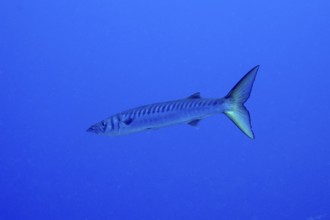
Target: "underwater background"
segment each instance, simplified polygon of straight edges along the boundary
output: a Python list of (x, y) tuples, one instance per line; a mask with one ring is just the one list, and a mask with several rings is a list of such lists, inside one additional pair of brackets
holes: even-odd
[[(307, 1), (290, 0), (286, 1), (226, 1), (144, 0), (140, 1), (72, 0), (42, 1), (13, 0), (0, 2), (0, 220), (44, 219), (97, 220), (103, 219), (124, 220), (136, 219), (151, 220), (190, 219), (225, 220), (330, 220), (330, 84), (330, 2), (325, 0)], [(258, 63), (260, 67), (251, 96), (246, 104), (250, 112), (256, 139), (251, 141), (224, 114), (202, 120), (198, 128), (182, 125), (120, 137), (98, 136), (85, 132), (89, 126), (117, 112), (141, 105), (182, 98), (199, 91), (203, 97), (223, 97), (245, 73)]]

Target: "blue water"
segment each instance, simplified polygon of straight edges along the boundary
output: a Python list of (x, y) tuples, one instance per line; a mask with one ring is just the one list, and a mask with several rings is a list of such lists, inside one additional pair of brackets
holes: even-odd
[[(154, 1), (108, 1), (104, 0), (88, 1), (63, 0), (51, 1), (37, 0), (33, 1), (14, 0), (0, 2), (0, 130), (0, 220), (40, 219), (97, 220), (170, 220), (174, 219), (223, 220), (330, 220), (330, 106), (329, 102), (330, 86), (329, 62), (330, 58), (330, 2), (325, 0), (313, 1), (186, 1), (182, 0)], [(183, 125), (120, 137), (103, 137), (84, 132), (90, 125), (118, 112), (136, 106), (186, 97), (199, 90), (203, 97), (220, 97), (226, 94), (245, 73), (257, 64), (261, 66), (248, 105), (256, 138), (250, 141), (224, 114), (203, 120), (197, 129)]]

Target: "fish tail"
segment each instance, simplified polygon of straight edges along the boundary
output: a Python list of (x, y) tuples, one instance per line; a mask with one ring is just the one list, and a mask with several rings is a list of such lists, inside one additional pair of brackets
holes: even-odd
[(259, 68), (259, 65), (257, 65), (246, 74), (240, 80), (230, 91), (225, 97), (228, 106), (224, 112), (234, 123), (239, 129), (249, 137), (253, 140), (255, 137), (252, 129), (249, 111), (247, 109), (244, 104), (248, 99), (250, 95), (256, 76), (257, 72)]

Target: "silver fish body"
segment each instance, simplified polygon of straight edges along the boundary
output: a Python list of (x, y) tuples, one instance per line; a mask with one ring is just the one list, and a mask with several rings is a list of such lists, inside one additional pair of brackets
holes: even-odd
[(194, 95), (185, 99), (152, 104), (130, 109), (114, 115), (102, 121), (92, 129), (91, 127), (92, 132), (96, 128), (103, 128), (99, 129), (100, 133), (107, 135), (120, 135), (138, 132), (146, 130), (155, 129), (177, 124), (188, 123), (186, 124), (196, 125), (199, 120), (222, 112), (224, 108), (224, 99), (213, 99), (197, 98), (197, 94)]
[(111, 116), (108, 118), (103, 120), (87, 129), (88, 132), (92, 132), (97, 134), (110, 135), (114, 136), (127, 134), (165, 127), (177, 124), (188, 124), (194, 126), (196, 126), (200, 120), (213, 115), (224, 113), (247, 135), (253, 139), (254, 135), (251, 128), (249, 112), (247, 110), (244, 105), (245, 102), (249, 97), (256, 74), (259, 66), (256, 66), (243, 77), (225, 97), (221, 98), (202, 98), (198, 92), (186, 98), (172, 101), (156, 103), (142, 106), (124, 111)]

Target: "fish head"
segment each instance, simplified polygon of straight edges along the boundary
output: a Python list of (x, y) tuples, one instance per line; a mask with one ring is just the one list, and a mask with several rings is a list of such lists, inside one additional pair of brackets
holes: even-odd
[(106, 133), (107, 127), (107, 121), (105, 120), (103, 120), (89, 127), (86, 131), (88, 132), (95, 133), (101, 135)]

